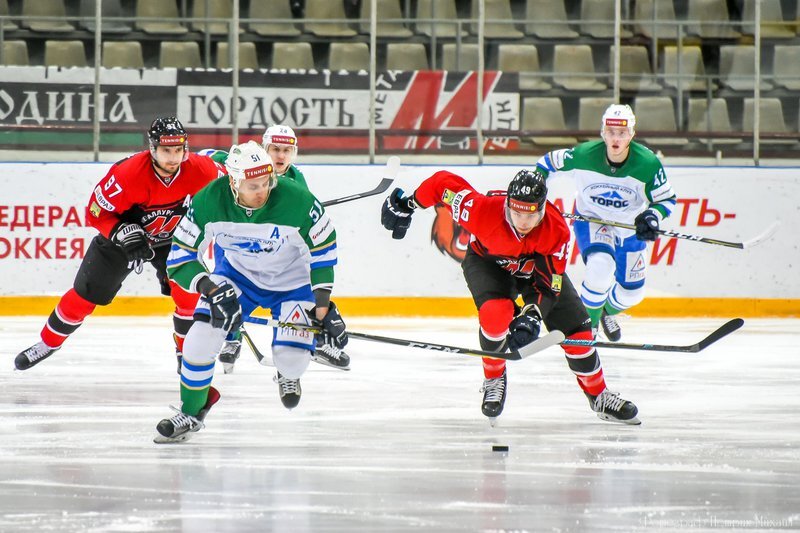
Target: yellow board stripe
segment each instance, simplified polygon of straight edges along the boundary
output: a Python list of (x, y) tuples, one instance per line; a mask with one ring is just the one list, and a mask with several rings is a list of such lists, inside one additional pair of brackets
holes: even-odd
[[(786, 299), (703, 298), (649, 298), (626, 313), (636, 317), (745, 317), (800, 317), (800, 300)], [(344, 316), (392, 316), (473, 317), (478, 315), (470, 298), (438, 297), (334, 297)], [(98, 306), (93, 314), (97, 316), (154, 316), (171, 314), (174, 310), (174, 303), (167, 297), (127, 297), (119, 296), (108, 306)], [(2, 296), (0, 300), (0, 316), (37, 315), (45, 317), (53, 310), (60, 297), (54, 296)]]

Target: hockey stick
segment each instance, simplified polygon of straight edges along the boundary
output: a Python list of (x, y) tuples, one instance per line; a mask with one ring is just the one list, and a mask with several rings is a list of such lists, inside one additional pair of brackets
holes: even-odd
[[(355, 332), (348, 330), (348, 336), (357, 339), (417, 348), (441, 352), (462, 354), (477, 357), (489, 357), (508, 360), (521, 360), (554, 345), (561, 343), (565, 338), (561, 331), (552, 331), (520, 349), (502, 353), (464, 348), (446, 345), (411, 340), (394, 338)], [(246, 317), (245, 321), (251, 323), (273, 327), (283, 327), (303, 331), (310, 331), (316, 333), (322, 331), (318, 327), (299, 324), (280, 322), (276, 320), (257, 317)]]
[[(733, 242), (703, 237), (695, 235), (681, 233), (671, 230), (656, 230), (656, 233), (669, 237), (684, 239), (692, 241), (741, 249), (749, 248), (761, 243), (771, 237), (775, 232), (779, 224), (776, 220), (763, 232), (759, 235), (747, 241), (741, 242)], [(575, 220), (628, 229), (632, 230), (636, 229), (635, 225), (607, 220), (571, 213), (562, 213), (563, 217), (570, 219)]]
[(386, 191), (394, 181), (398, 173), (400, 165), (400, 158), (397, 156), (392, 156), (387, 160), (385, 172), (386, 177), (382, 179), (378, 186), (371, 190), (351, 195), (322, 202), (322, 206), (326, 207), (380, 194)]
[(681, 346), (677, 345), (641, 344), (610, 342), (591, 340), (567, 339), (559, 344), (563, 346), (588, 346), (650, 351), (661, 351), (691, 353), (696, 353), (701, 351), (722, 338), (742, 327), (744, 322), (740, 317), (727, 322), (697, 343), (690, 345)]
[(265, 356), (257, 347), (247, 331), (245, 330), (243, 324), (240, 328), (241, 335), (260, 364), (264, 366), (274, 366), (274, 364), (271, 357)]

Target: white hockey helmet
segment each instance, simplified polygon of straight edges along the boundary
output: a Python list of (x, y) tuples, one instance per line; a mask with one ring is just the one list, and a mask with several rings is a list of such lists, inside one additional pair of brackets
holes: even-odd
[(602, 117), (601, 134), (606, 126), (627, 127), (632, 136), (634, 133), (636, 119), (634, 113), (629, 105), (613, 104), (607, 108)]
[(280, 144), (288, 146), (294, 146), (295, 152), (297, 154), (297, 135), (294, 134), (294, 130), (288, 126), (284, 126), (283, 124), (276, 124), (269, 127), (262, 138), (262, 146), (266, 149), (271, 144)]
[(231, 189), (238, 201), (238, 189), (244, 180), (269, 176), (269, 189), (274, 188), (277, 183), (277, 178), (272, 161), (265, 149), (256, 142), (251, 140), (246, 143), (232, 146), (225, 162), (226, 169), (230, 178)]
[(295, 156), (297, 154), (298, 142), (296, 134), (291, 127), (284, 125), (277, 124), (267, 128), (262, 138), (262, 146), (267, 150), (270, 144), (291, 146), (294, 147)]

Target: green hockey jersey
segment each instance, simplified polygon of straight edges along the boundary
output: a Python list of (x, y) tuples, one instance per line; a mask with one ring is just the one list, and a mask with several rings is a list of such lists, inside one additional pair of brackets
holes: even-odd
[(581, 214), (614, 221), (632, 224), (636, 216), (649, 207), (657, 212), (661, 219), (668, 217), (676, 204), (676, 197), (659, 159), (653, 152), (639, 143), (631, 142), (628, 158), (621, 166), (611, 166), (606, 155), (606, 144), (601, 140), (579, 144), (571, 149), (563, 149), (550, 152), (537, 161), (537, 166), (548, 175), (554, 172), (570, 172), (576, 183), (576, 211)]
[(176, 230), (167, 262), (168, 276), (185, 289), (197, 292), (196, 284), (208, 271), (202, 258), (206, 249), (213, 244), (214, 272), (232, 279), (241, 287), (249, 285), (261, 289), (276, 291), (289, 291), (310, 283), (313, 289), (332, 289), (334, 277), (333, 268), (337, 261), (336, 233), (332, 223), (321, 204), (305, 187), (291, 180), (280, 180), (271, 192), (265, 205), (257, 209), (247, 209), (236, 204), (227, 176), (213, 181), (194, 196), (189, 210)]

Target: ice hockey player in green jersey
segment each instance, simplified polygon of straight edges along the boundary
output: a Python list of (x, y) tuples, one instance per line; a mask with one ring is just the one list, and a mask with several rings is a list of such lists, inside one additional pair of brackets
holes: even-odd
[[(281, 179), (286, 179), (294, 181), (308, 189), (306, 179), (300, 170), (295, 166), (298, 150), (298, 140), (294, 131), (291, 127), (279, 124), (268, 127), (262, 137), (262, 145), (272, 160), (276, 175)], [(349, 371), (350, 358), (345, 352), (333, 345), (325, 342), (322, 337), (318, 335), (316, 349), (312, 360), (321, 364)], [(241, 336), (238, 330), (231, 333), (218, 358), (223, 364), (225, 373), (232, 373), (241, 349)], [(199, 152), (224, 165), (229, 152), (209, 149)]]
[[(285, 125), (274, 125), (267, 128), (262, 138), (262, 145), (272, 159), (276, 174), (280, 178), (290, 179), (308, 188), (305, 177), (295, 164), (298, 152), (298, 140), (292, 128)], [(225, 163), (228, 153), (221, 150), (207, 149), (198, 152), (202, 155), (206, 155), (221, 164)]]
[(627, 229), (575, 220), (573, 226), (577, 245), (586, 266), (580, 296), (589, 313), (595, 332), (600, 325), (606, 337), (613, 342), (621, 339), (621, 330), (615, 315), (640, 303), (644, 297), (644, 287), (648, 260), (645, 254), (647, 241), (655, 241), (660, 222), (669, 216), (676, 204), (676, 197), (658, 157), (644, 146), (634, 141), (636, 119), (629, 105), (614, 104), (607, 108), (602, 118), (601, 140), (582, 143), (571, 149), (554, 150), (542, 157), (536, 164), (546, 173), (571, 172), (576, 183), (577, 193), (575, 212), (581, 215), (635, 225), (636, 231)]
[[(158, 423), (156, 442), (175, 442), (184, 440), (200, 429), (208, 411), (219, 398), (219, 392), (211, 386), (216, 355), (229, 332), (239, 328), (243, 319), (259, 307), (271, 310), (280, 321), (320, 326), (325, 341), (341, 349), (347, 342), (345, 324), (335, 305), (330, 300), (337, 260), (336, 232), (322, 205), (305, 187), (290, 180), (278, 180), (268, 153), (258, 143), (250, 142), (232, 147), (225, 164), (228, 176), (215, 180), (195, 195), (189, 211), (175, 233), (167, 264), (169, 277), (185, 289), (202, 294), (194, 315), (194, 322), (185, 339), (180, 385), (182, 405), (179, 413)], [(279, 328), (274, 331), (272, 353), (281, 402), (288, 410), (297, 406), (301, 396), (300, 379), (307, 367), (314, 349), (315, 337), (307, 331)], [(214, 272), (208, 271), (202, 259), (204, 250), (214, 245)]]

